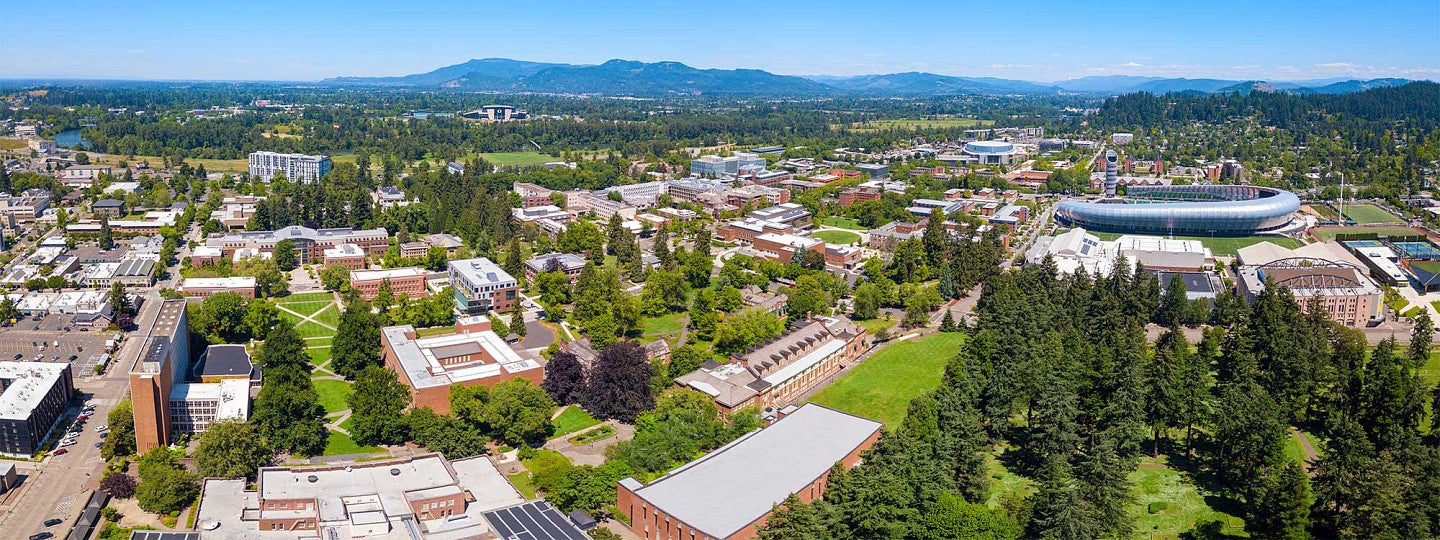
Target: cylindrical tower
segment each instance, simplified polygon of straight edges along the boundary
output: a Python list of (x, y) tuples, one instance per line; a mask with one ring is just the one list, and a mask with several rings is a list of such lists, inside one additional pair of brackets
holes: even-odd
[(1104, 192), (1106, 198), (1115, 197), (1118, 181), (1118, 155), (1112, 150), (1107, 150), (1104, 157), (1105, 161), (1105, 169)]

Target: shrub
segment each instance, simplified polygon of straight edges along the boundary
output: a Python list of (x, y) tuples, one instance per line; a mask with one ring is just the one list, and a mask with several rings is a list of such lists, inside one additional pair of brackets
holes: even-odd
[(101, 509), (100, 514), (107, 522), (117, 523), (122, 519), (123, 515), (116, 509), (112, 507), (107, 506)]
[(129, 498), (135, 495), (137, 484), (135, 478), (122, 472), (112, 472), (104, 476), (100, 483), (100, 488), (109, 494), (113, 497), (124, 499)]
[(1168, 503), (1164, 501), (1156, 501), (1151, 503), (1147, 507), (1147, 512), (1150, 514), (1157, 514), (1167, 509), (1168, 507)]

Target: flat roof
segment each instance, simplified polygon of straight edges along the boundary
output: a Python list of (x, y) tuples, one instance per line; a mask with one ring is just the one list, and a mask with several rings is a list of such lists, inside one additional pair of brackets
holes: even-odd
[(351, 281), (360, 281), (393, 279), (409, 277), (424, 277), (428, 272), (424, 269), (413, 267), (406, 267), (404, 268), (369, 270), (351, 270)]
[(249, 376), (254, 368), (249, 354), (244, 345), (230, 344), (209, 345), (194, 369), (194, 374), (199, 377), (236, 376)]
[(185, 278), (181, 285), (182, 289), (199, 288), (240, 288), (247, 287), (252, 288), (256, 286), (256, 278), (243, 276), (233, 276), (235, 277), (217, 278)]
[(477, 285), (492, 285), (517, 283), (516, 279), (499, 266), (489, 259), (484, 257), (460, 260), (453, 260), (449, 262), (449, 268), (463, 277)]
[(585, 540), (589, 538), (565, 516), (544, 500), (540, 500), (485, 513), (484, 517), (501, 539), (548, 540)]
[[(754, 431), (646, 485), (632, 488), (636, 494), (661, 511), (712, 537), (726, 538), (764, 516), (791, 494), (810, 484), (880, 431), (880, 423), (812, 404), (807, 404), (768, 427)], [(625, 479), (627, 486), (638, 485), (633, 479)]]
[(29, 418), (32, 412), (65, 374), (69, 366), (67, 363), (25, 362), (6, 362), (0, 362), (0, 379), (6, 380), (4, 391), (0, 395), (0, 419), (24, 421)]
[[(416, 388), (443, 386), (471, 380), (521, 372), (541, 368), (536, 360), (523, 358), (493, 331), (487, 330), (464, 333), (460, 332), (410, 339), (416, 330), (412, 325), (383, 327), (382, 332), (411, 385)], [(485, 352), (492, 361), (478, 361), (455, 365), (445, 365), (441, 360)]]
[(225, 379), (218, 383), (184, 383), (174, 385), (168, 397), (171, 402), (188, 401), (217, 401), (215, 420), (233, 419), (243, 421), (248, 418), (249, 408), (249, 383), (248, 379)]

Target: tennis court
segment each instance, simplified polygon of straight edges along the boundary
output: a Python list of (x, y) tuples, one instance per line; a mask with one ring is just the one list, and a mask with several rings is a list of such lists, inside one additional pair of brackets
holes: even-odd
[(1431, 260), (1440, 260), (1440, 249), (1438, 249), (1432, 244), (1428, 242), (1394, 242), (1393, 245), (1402, 252), (1401, 256), (1408, 259)]
[(1384, 244), (1378, 241), (1372, 240), (1356, 240), (1352, 241), (1346, 241), (1342, 243), (1352, 247), (1361, 248), (1380, 247), (1384, 247)]

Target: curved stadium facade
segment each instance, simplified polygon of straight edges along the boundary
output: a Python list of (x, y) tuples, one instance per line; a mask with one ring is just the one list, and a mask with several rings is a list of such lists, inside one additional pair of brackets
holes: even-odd
[(1182, 186), (1130, 186), (1124, 203), (1107, 203), (1072, 200), (1062, 201), (1057, 207), (1056, 216), (1063, 221), (1090, 230), (1118, 232), (1223, 236), (1242, 236), (1280, 228), (1289, 223), (1292, 214), (1299, 209), (1300, 199), (1292, 193), (1280, 189), (1243, 185), (1186, 185)]

